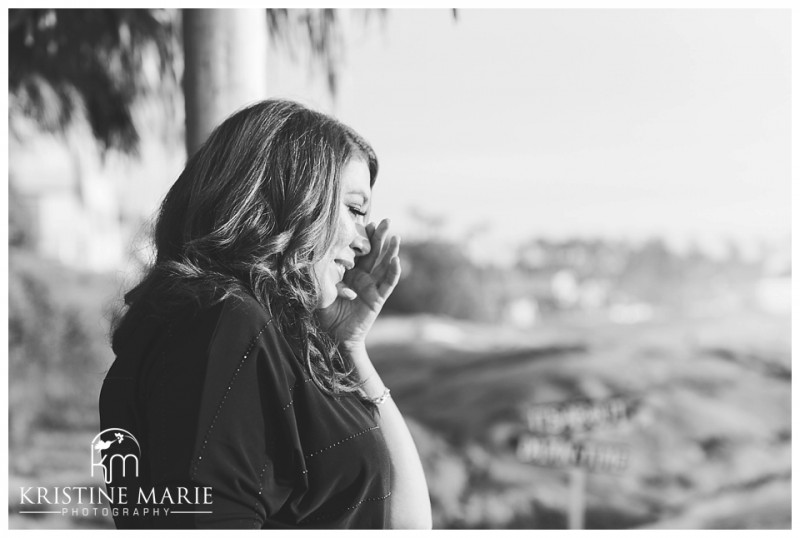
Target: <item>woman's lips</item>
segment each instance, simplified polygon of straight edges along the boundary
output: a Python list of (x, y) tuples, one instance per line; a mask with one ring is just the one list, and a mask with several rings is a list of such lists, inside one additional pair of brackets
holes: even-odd
[(339, 274), (339, 279), (342, 280), (345, 272), (346, 272), (346, 268), (343, 263), (337, 260), (335, 263), (337, 267)]
[(336, 265), (336, 267), (339, 271), (339, 280), (343, 280), (345, 272), (352, 269), (355, 264), (353, 262), (346, 260), (333, 260)]

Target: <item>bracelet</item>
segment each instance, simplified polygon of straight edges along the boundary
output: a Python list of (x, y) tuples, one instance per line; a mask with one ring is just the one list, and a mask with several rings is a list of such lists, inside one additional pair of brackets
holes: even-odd
[(384, 403), (390, 396), (390, 389), (386, 388), (385, 389), (381, 396), (374, 398), (368, 398), (369, 401), (376, 405), (380, 405)]

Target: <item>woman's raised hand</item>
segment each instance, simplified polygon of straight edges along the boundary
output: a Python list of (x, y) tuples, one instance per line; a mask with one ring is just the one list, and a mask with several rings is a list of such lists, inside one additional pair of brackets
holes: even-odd
[(342, 282), (337, 284), (338, 297), (331, 306), (318, 310), (317, 314), (322, 329), (328, 332), (344, 347), (363, 346), (367, 335), (384, 304), (396, 286), (401, 272), (399, 257), (400, 237), (389, 234), (389, 219), (384, 219), (377, 226), (371, 222), (364, 228), (371, 248), (367, 254), (356, 259), (355, 266), (346, 272)]

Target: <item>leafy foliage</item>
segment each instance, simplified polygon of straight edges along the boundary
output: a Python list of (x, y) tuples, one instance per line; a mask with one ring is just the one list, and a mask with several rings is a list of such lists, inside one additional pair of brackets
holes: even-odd
[(112, 358), (107, 336), (108, 325), (104, 308), (117, 291), (113, 276), (82, 273), (50, 263), (25, 250), (12, 248), (9, 262), (9, 378), (15, 381), (9, 386), (10, 442), (16, 445), (24, 444), (35, 429), (43, 427), (54, 428), (96, 427), (97, 414), (96, 405), (102, 380)]
[(403, 273), (399, 284), (386, 303), (385, 311), (405, 314), (414, 313), (427, 313), (443, 315), (463, 319), (486, 320), (491, 319), (496, 312), (497, 302), (497, 295), (492, 287), (490, 276), (487, 271), (479, 267), (455, 244), (439, 240), (431, 240), (422, 242), (404, 244), (400, 254)]
[(14, 185), (13, 181), (9, 181), (9, 203), (8, 208), (9, 224), (8, 235), (10, 247), (29, 248), (33, 246), (33, 221), (31, 217), (29, 209), (24, 203)]
[[(11, 113), (31, 118), (45, 131), (62, 133), (80, 113), (85, 115), (94, 135), (104, 150), (115, 149), (134, 154), (138, 148), (139, 134), (132, 117), (132, 106), (139, 97), (155, 93), (166, 94), (162, 100), (168, 106), (172, 106), (170, 96), (179, 93), (179, 68), (183, 60), (180, 17), (174, 10), (152, 9), (9, 9), (9, 85)], [(320, 69), (324, 74), (329, 91), (335, 98), (338, 87), (338, 74), (345, 54), (340, 9), (266, 9), (265, 13), (271, 43), (284, 46), (295, 60), (300, 46), (309, 46), (312, 70)], [(363, 10), (365, 20), (385, 16), (385, 10)]]
[[(137, 98), (147, 93), (177, 84), (175, 61), (178, 54), (178, 36), (173, 17), (163, 10), (119, 9), (9, 9), (9, 87), (11, 109), (33, 119), (43, 130), (62, 133), (80, 111), (84, 113), (94, 136), (106, 150), (112, 148), (130, 152), (135, 151), (139, 138), (131, 113), (131, 106)], [(147, 62), (155, 62), (156, 73), (154, 77), (145, 77)]]
[[(330, 94), (335, 97), (338, 90), (338, 77), (344, 57), (344, 44), (340, 9), (266, 9), (269, 36), (273, 45), (284, 45), (292, 58), (296, 61), (299, 44), (308, 45), (311, 53), (312, 68), (323, 71)], [(383, 20), (386, 13), (386, 9), (371, 9), (362, 11), (366, 23), (376, 16)]]

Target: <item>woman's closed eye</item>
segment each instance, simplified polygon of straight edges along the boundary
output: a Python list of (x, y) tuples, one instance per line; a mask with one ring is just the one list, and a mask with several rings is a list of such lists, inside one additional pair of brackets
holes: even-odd
[(365, 217), (367, 213), (361, 207), (357, 206), (348, 206), (349, 209), (351, 213), (360, 218), (361, 218)]

